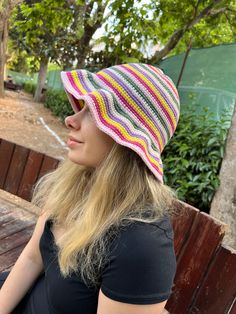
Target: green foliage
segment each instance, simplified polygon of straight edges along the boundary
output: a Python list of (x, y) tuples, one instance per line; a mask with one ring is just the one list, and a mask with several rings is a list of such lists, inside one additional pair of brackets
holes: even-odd
[(61, 67), (56, 64), (50, 63), (49, 62), (48, 68), (48, 72), (52, 71), (61, 70)]
[(58, 56), (58, 40), (62, 38), (65, 33), (64, 29), (67, 27), (71, 20), (71, 13), (68, 6), (64, 0), (50, 1), (52, 0), (44, 0), (39, 3), (35, 3), (30, 1), (19, 6), (15, 10), (11, 18), (13, 24), (11, 28), (10, 35), (16, 46), (26, 51), (30, 56), (34, 56), (36, 60), (40, 60), (43, 58), (49, 58), (52, 60), (56, 60)]
[(55, 115), (59, 117), (61, 121), (64, 121), (65, 117), (69, 115), (73, 114), (73, 111), (70, 104), (68, 100), (68, 98), (64, 91), (58, 90), (52, 90), (48, 89), (46, 93), (46, 98), (45, 107), (49, 108)]
[[(14, 11), (11, 21), (10, 35), (15, 44), (15, 50), (20, 49), (25, 51), (25, 56), (32, 56), (38, 61), (42, 58), (46, 58), (64, 68), (71, 68), (77, 62), (76, 67), (93, 66), (98, 64), (99, 68), (119, 63), (132, 62), (151, 62), (152, 47), (164, 47), (177, 29), (185, 28), (211, 4), (213, 5), (210, 13), (187, 30), (176, 46), (170, 47), (165, 53), (170, 55), (184, 52), (192, 37), (192, 47), (203, 47), (225, 43), (236, 42), (236, 21), (235, 17), (236, 7), (234, 1), (222, 0), (216, 5), (210, 0), (199, 1), (177, 0), (150, 0), (146, 1), (124, 0), (75, 0), (71, 1), (59, 0), (43, 0), (39, 2), (28, 0)], [(102, 26), (106, 33), (96, 41), (91, 39), (96, 30)], [(99, 53), (91, 50), (92, 44), (101, 42), (106, 45)], [(24, 65), (24, 60), (19, 60), (20, 66)], [(106, 7), (106, 15), (103, 14)]]
[(175, 189), (179, 198), (184, 201), (204, 211), (209, 212), (210, 204), (216, 190), (219, 185), (219, 178), (218, 176), (224, 152), (225, 141), (227, 134), (228, 121), (223, 117), (220, 121), (216, 121), (211, 118), (211, 114), (206, 109), (204, 114), (196, 115), (192, 108), (181, 113), (181, 117), (175, 134), (166, 147), (162, 155), (164, 167), (164, 179), (165, 183)]
[(48, 60), (64, 68), (70, 68), (77, 62), (82, 64), (91, 48), (90, 44), (90, 40), (97, 29), (101, 26), (103, 19), (103, 14), (106, 6), (107, 0), (94, 1), (92, 0), (85, 1), (47, 0), (43, 0), (39, 2), (29, 0), (17, 7), (11, 17), (10, 37), (14, 43), (15, 50), (20, 49), (26, 52), (26, 55), (34, 58), (36, 62), (42, 60)]
[[(222, 0), (215, 6), (212, 1), (208, 0), (200, 1), (178, 0), (172, 1), (174, 0), (160, 0), (159, 5), (160, 10), (162, 13), (158, 22), (159, 26), (157, 29), (156, 35), (161, 41), (161, 43), (165, 45), (174, 31), (186, 26), (206, 8), (210, 5), (214, 5), (213, 6), (210, 14), (200, 20), (184, 34), (183, 38), (179, 42), (177, 46), (171, 51), (170, 55), (174, 55), (182, 52), (186, 50), (186, 47), (189, 43), (191, 37), (192, 39), (192, 47), (200, 48), (204, 47), (235, 42), (236, 38), (236, 34), (235, 30), (236, 24), (235, 14), (236, 6), (235, 2), (226, 0)], [(221, 10), (224, 8), (229, 8), (226, 10)]]
[(31, 94), (34, 94), (36, 89), (36, 83), (35, 83), (31, 81), (27, 81), (23, 83), (23, 89), (27, 92)]
[(105, 51), (103, 51), (105, 61), (111, 64), (130, 62), (138, 62), (144, 60), (144, 54), (148, 48), (149, 41), (152, 41), (155, 45), (157, 41), (157, 37), (155, 35), (155, 31), (157, 26), (155, 18), (159, 15), (158, 5), (151, 3), (154, 1), (149, 1), (149, 3), (139, 3), (134, 0), (112, 0), (108, 2), (108, 7), (111, 13), (104, 24), (105, 34), (99, 41), (105, 43)]
[[(175, 39), (166, 51), (166, 55), (178, 54), (185, 51), (192, 37), (192, 47), (198, 48), (227, 43), (235, 42), (236, 38), (236, 21), (235, 17), (236, 13), (236, 6), (233, 1), (223, 0), (216, 4), (210, 0), (199, 1), (179, 0), (150, 0), (141, 2), (130, 0), (109, 0), (108, 7), (111, 13), (104, 23), (105, 35), (99, 40), (105, 43), (105, 49), (100, 53), (106, 56), (98, 56), (103, 61), (107, 61), (106, 66), (112, 64), (125, 62), (130, 58), (134, 58), (141, 62), (152, 62), (150, 60), (152, 55), (151, 48), (156, 46), (160, 50), (166, 45), (173, 34), (178, 30), (183, 29), (183, 35), (175, 44)], [(203, 11), (210, 6), (211, 8), (210, 12), (204, 16)], [(203, 18), (197, 19), (197, 23), (190, 24), (202, 14)]]

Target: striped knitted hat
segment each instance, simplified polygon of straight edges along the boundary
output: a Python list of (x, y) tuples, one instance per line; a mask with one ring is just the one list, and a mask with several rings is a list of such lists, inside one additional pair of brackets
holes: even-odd
[(119, 144), (130, 148), (138, 154), (153, 173), (159, 181), (163, 182), (163, 167), (160, 155), (164, 147), (175, 131), (179, 117), (180, 106), (178, 93), (175, 86), (170, 78), (164, 74), (161, 70), (153, 66), (145, 64), (133, 63), (113, 66), (102, 70), (95, 74), (84, 70), (74, 70), (66, 72), (61, 72), (61, 77), (70, 102), (75, 112), (81, 111), (83, 104), (80, 100), (84, 100), (89, 107), (96, 122), (97, 127), (110, 136)]

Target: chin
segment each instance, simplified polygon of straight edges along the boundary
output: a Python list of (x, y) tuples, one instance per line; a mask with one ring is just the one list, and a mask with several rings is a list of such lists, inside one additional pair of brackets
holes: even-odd
[(83, 161), (80, 159), (82, 158), (78, 158), (78, 153), (77, 155), (70, 151), (68, 153), (68, 159), (72, 162), (80, 165), (84, 165)]
[(77, 156), (73, 156), (73, 154), (70, 154), (70, 151), (68, 154), (68, 159), (72, 162), (78, 165), (84, 166), (92, 168), (96, 168), (94, 166), (89, 163), (88, 164), (88, 160), (83, 160), (82, 158), (78, 158), (78, 154)]

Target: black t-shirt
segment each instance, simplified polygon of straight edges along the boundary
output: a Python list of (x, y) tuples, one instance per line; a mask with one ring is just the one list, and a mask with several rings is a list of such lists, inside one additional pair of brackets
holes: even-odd
[(69, 277), (65, 278), (60, 274), (56, 248), (53, 235), (51, 229), (52, 221), (47, 221), (40, 242), (40, 250), (42, 255), (44, 266), (44, 273), (35, 284), (30, 294), (30, 309), (23, 313), (43, 314), (97, 314), (97, 309), (99, 289), (108, 297), (114, 300), (126, 303), (137, 304), (152, 304), (161, 302), (168, 299), (172, 291), (173, 281), (176, 269), (176, 262), (173, 245), (173, 231), (169, 218), (165, 217), (155, 223), (149, 224), (141, 222), (135, 222), (121, 229), (111, 246), (109, 261), (105, 266), (101, 274), (101, 286), (98, 288), (87, 287), (78, 274), (74, 274)]

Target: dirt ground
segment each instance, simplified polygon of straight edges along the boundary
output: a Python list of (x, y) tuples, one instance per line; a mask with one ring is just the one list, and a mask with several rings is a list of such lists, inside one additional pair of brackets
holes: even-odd
[(32, 96), (22, 91), (18, 92), (10, 91), (6, 91), (5, 98), (0, 99), (0, 138), (2, 138), (35, 150), (53, 157), (60, 158), (64, 158), (67, 154), (67, 147), (66, 143), (68, 136), (68, 131), (62, 122), (55, 116), (51, 113), (49, 109), (45, 108), (43, 104), (34, 102)]

